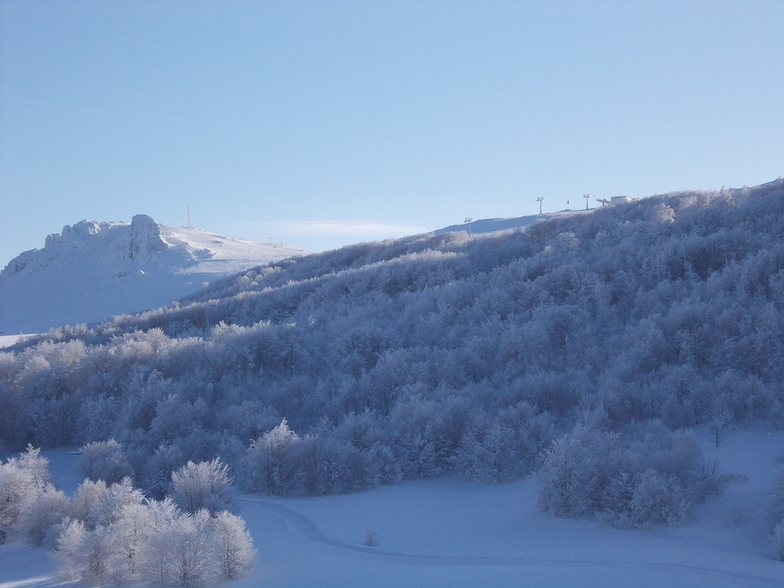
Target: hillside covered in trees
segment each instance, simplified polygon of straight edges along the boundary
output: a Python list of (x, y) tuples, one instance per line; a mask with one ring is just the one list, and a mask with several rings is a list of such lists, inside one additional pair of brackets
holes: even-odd
[(122, 315), (97, 324), (62, 327), (0, 353), (0, 441), (9, 453), (26, 446), (92, 445), (117, 471), (115, 483), (128, 473), (153, 496), (163, 496), (174, 471), (191, 461), (222, 460), (245, 488), (279, 495), (340, 493), (451, 471), (494, 484), (537, 472), (542, 480), (541, 507), (558, 516), (596, 515), (617, 527), (681, 523), (695, 502), (720, 489), (731, 478), (704, 460), (688, 428), (707, 423), (718, 442), (730, 427), (784, 427), (784, 180), (757, 188), (668, 194), (469, 240), (465, 233), (432, 234), (356, 246), (262, 266), (213, 284), (172, 306), (136, 315)]

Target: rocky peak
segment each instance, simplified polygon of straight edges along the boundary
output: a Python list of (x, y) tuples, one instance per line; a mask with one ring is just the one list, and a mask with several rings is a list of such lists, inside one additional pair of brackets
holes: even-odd
[(116, 251), (120, 260), (141, 263), (152, 261), (167, 248), (166, 242), (162, 239), (160, 227), (154, 219), (147, 215), (140, 214), (133, 216), (129, 231), (117, 242)]

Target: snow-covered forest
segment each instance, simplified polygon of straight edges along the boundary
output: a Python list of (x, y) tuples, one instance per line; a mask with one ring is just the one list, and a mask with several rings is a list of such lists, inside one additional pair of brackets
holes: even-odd
[(536, 472), (541, 479), (540, 506), (557, 517), (593, 517), (618, 528), (682, 523), (696, 503), (722, 490), (734, 477), (704, 458), (688, 427), (706, 424), (719, 445), (730, 428), (784, 427), (784, 180), (757, 188), (671, 194), (536, 223), (528, 228), (472, 238), (461, 232), (366, 244), (266, 265), (216, 283), (169, 307), (92, 324), (58, 328), (0, 353), (0, 441), (7, 453), (33, 446), (87, 445), (105, 484), (120, 484), (127, 475), (154, 499), (171, 492), (172, 474), (190, 462), (222, 461), (243, 488), (275, 495), (344, 493), (455, 470), (467, 478), (498, 484)]

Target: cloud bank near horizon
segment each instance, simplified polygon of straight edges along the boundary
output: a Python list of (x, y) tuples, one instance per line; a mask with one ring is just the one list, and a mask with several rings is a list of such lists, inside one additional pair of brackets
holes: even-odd
[(256, 222), (244, 222), (224, 224), (217, 227), (222, 230), (232, 229), (245, 231), (295, 234), (299, 235), (333, 237), (358, 237), (387, 238), (398, 237), (429, 232), (434, 229), (421, 226), (389, 224), (371, 221), (294, 221)]

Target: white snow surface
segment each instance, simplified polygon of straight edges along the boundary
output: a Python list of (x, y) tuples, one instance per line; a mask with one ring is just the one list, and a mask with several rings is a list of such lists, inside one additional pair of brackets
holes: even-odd
[[(246, 521), (259, 554), (256, 565), (244, 579), (222, 585), (238, 588), (276, 587), (546, 587), (760, 587), (784, 585), (784, 563), (767, 558), (765, 503), (784, 451), (784, 433), (734, 431), (718, 449), (711, 446), (704, 431), (697, 431), (708, 459), (719, 458), (724, 470), (747, 475), (750, 481), (734, 483), (724, 495), (710, 498), (684, 527), (623, 530), (602, 528), (594, 521), (556, 519), (536, 510), (537, 481), (530, 479), (490, 487), (450, 477), (410, 482), (351, 495), (277, 499), (256, 495), (242, 496), (240, 514)], [(54, 565), (43, 550), (25, 547), (18, 540), (0, 547), (0, 588), (59, 586)], [(71, 493), (79, 483), (72, 469), (77, 458), (61, 449), (47, 452), (55, 482)], [(375, 548), (362, 545), (367, 530), (376, 532), (379, 544)]]
[(27, 335), (24, 334), (17, 335), (0, 335), (0, 349), (5, 349), (3, 348), (9, 347), (17, 343), (21, 339)]
[(472, 220), (470, 223), (451, 225), (434, 231), (435, 234), (439, 234), (453, 232), (469, 232), (473, 235), (487, 235), (503, 231), (522, 229), (540, 221), (589, 213), (598, 209), (596, 208), (586, 210), (566, 210), (550, 213), (544, 213), (540, 215), (531, 215), (519, 217), (510, 217)]
[(61, 233), (47, 236), (44, 249), (26, 251), (10, 261), (0, 275), (0, 334), (37, 333), (62, 325), (97, 322), (110, 316), (158, 308), (195, 291), (205, 283), (259, 265), (309, 253), (305, 250), (281, 243), (252, 241), (213, 234), (199, 229), (170, 226), (158, 223), (146, 215), (135, 215), (131, 222), (100, 222), (85, 220), (72, 226), (66, 225)]

